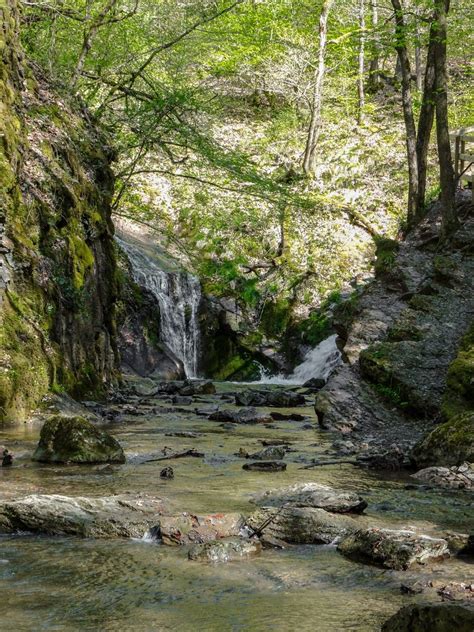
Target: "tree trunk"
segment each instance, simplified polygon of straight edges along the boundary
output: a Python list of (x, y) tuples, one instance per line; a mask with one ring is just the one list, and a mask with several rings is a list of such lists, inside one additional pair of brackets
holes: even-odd
[(425, 207), (426, 184), (427, 172), (427, 160), (432, 128), (434, 119), (435, 103), (434, 83), (435, 81), (435, 40), (437, 27), (434, 19), (430, 27), (429, 41), (427, 54), (422, 96), (422, 102), (419, 117), (416, 149), (418, 165), (418, 198), (416, 206), (416, 220), (421, 219), (424, 213)]
[(418, 165), (416, 147), (416, 129), (413, 111), (411, 91), (411, 72), (409, 58), (406, 43), (406, 24), (402, 8), (399, 0), (391, 0), (395, 13), (396, 30), (395, 35), (396, 40), (395, 47), (397, 52), (400, 71), (401, 73), (402, 97), (402, 102), (406, 133), (406, 139), (409, 185), (407, 222), (409, 228), (415, 224), (417, 212), (418, 196)]
[(321, 125), (321, 115), (322, 93), (325, 71), (325, 58), (327, 38), (327, 23), (329, 12), (334, 0), (324, 0), (321, 11), (319, 23), (319, 39), (318, 64), (315, 71), (314, 80), (314, 85), (311, 116), (303, 163), (304, 172), (308, 175), (314, 173), (315, 163), (315, 152)]
[(372, 41), (372, 52), (369, 69), (369, 86), (372, 91), (376, 92), (380, 85), (379, 62), (380, 49), (379, 40), (379, 36), (377, 31), (378, 27), (378, 11), (377, 0), (371, 0), (371, 16), (373, 36)]
[(358, 117), (357, 121), (360, 126), (363, 123), (365, 102), (364, 81), (365, 53), (365, 13), (364, 0), (359, 0), (359, 26), (360, 30), (358, 62)]
[(435, 12), (434, 21), (437, 27), (437, 31), (434, 44), (435, 92), (436, 126), (440, 177), (442, 212), (442, 238), (446, 237), (458, 226), (458, 222), (455, 209), (455, 175), (452, 160), (448, 121), (448, 98), (447, 93), (448, 87), (447, 64), (447, 14), (449, 10), (449, 0), (435, 0)]

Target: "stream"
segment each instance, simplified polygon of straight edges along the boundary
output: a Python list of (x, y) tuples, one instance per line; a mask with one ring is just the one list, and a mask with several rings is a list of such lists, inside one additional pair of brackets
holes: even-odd
[[(458, 558), (413, 571), (397, 572), (355, 563), (341, 556), (334, 546), (290, 546), (284, 550), (264, 550), (260, 557), (226, 564), (206, 564), (187, 560), (187, 547), (169, 547), (147, 540), (90, 540), (22, 534), (0, 537), (0, 629), (69, 631), (73, 630), (136, 631), (162, 630), (259, 631), (374, 631), (401, 606), (423, 598), (401, 594), (400, 583), (429, 574), (448, 580), (474, 581), (473, 566)], [(299, 469), (314, 458), (332, 456), (330, 434), (319, 431), (309, 396), (308, 407), (296, 409), (307, 417), (304, 422), (277, 421), (270, 425), (224, 425), (196, 415), (193, 409), (218, 403), (234, 408), (220, 397), (245, 387), (223, 382), (217, 385), (217, 395), (196, 396), (192, 405), (175, 407), (165, 398), (146, 398), (129, 395), (126, 402), (137, 409), (104, 426), (122, 443), (128, 458), (124, 466), (76, 466), (40, 465), (28, 460), (38, 440), (41, 421), (0, 429), (0, 441), (16, 454), (15, 467), (0, 469), (0, 497), (15, 497), (32, 493), (54, 493), (95, 496), (142, 491), (169, 498), (175, 510), (200, 513), (240, 511), (247, 516), (255, 507), (248, 502), (250, 493), (297, 482), (310, 481), (359, 492), (368, 502), (367, 517), (390, 527), (413, 526), (425, 533), (437, 534), (450, 529), (461, 532), (472, 526), (472, 510), (466, 494), (404, 487), (411, 481), (405, 473), (382, 474), (348, 465), (332, 465), (306, 470)], [(236, 455), (240, 448), (252, 452), (262, 447), (260, 441), (272, 438), (289, 440), (293, 450), (284, 457), (289, 466), (285, 472), (269, 473), (242, 470), (244, 460)], [(205, 454), (205, 458), (185, 458), (173, 461), (145, 463), (146, 458), (159, 453), (166, 446), (176, 451), (194, 447)], [(158, 476), (164, 465), (172, 465), (176, 477), (165, 481)], [(167, 436), (178, 431), (199, 433), (195, 438)]]

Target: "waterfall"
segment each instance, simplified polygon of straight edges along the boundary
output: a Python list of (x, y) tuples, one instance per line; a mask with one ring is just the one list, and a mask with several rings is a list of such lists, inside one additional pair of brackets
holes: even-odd
[(160, 308), (160, 339), (183, 364), (186, 377), (191, 378), (197, 377), (199, 354), (199, 347), (200, 337), (198, 315), (201, 298), (201, 286), (198, 278), (184, 271), (178, 270), (168, 271), (164, 270), (158, 265), (157, 260), (145, 253), (143, 249), (116, 236), (118, 244), (128, 257), (131, 265), (133, 278), (137, 284), (146, 288), (157, 298)]
[(260, 382), (268, 384), (291, 385), (300, 385), (313, 378), (320, 378), (326, 380), (334, 370), (341, 362), (341, 354), (336, 345), (337, 334), (333, 334), (314, 348), (309, 350), (302, 363), (295, 368), (292, 374), (286, 376), (281, 374), (273, 377), (262, 375)]

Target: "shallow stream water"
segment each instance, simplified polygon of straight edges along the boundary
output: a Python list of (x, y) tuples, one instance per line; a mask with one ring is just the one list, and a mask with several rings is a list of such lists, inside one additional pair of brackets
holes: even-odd
[[(27, 535), (0, 537), (0, 630), (70, 630), (139, 631), (159, 630), (228, 631), (373, 631), (402, 605), (424, 597), (401, 595), (400, 584), (415, 577), (435, 576), (449, 580), (474, 582), (474, 567), (465, 560), (451, 560), (416, 571), (394, 572), (359, 564), (341, 557), (333, 546), (296, 546), (283, 550), (265, 550), (260, 557), (245, 561), (216, 565), (188, 561), (186, 547), (174, 548), (144, 540), (100, 541)], [(332, 465), (306, 470), (299, 469), (314, 458), (328, 455), (331, 436), (318, 430), (313, 409), (301, 409), (313, 423), (276, 421), (271, 427), (240, 425), (225, 428), (193, 413), (194, 403), (187, 412), (150, 412), (156, 407), (170, 408), (170, 403), (151, 399), (140, 406), (141, 414), (108, 424), (107, 429), (117, 437), (127, 453), (127, 464), (106, 469), (96, 466), (51, 466), (32, 463), (29, 458), (36, 444), (41, 424), (30, 423), (16, 428), (0, 427), (0, 441), (16, 454), (15, 467), (0, 470), (0, 498), (39, 493), (98, 496), (131, 491), (142, 491), (170, 499), (176, 512), (207, 513), (221, 511), (240, 511), (247, 515), (254, 509), (248, 500), (250, 493), (297, 482), (312, 481), (359, 492), (370, 503), (360, 524), (373, 523), (409, 527), (431, 534), (472, 529), (474, 514), (472, 499), (467, 494), (404, 488), (410, 480), (397, 474), (383, 476), (348, 465)], [(242, 469), (243, 460), (235, 455), (241, 447), (252, 453), (262, 447), (260, 439), (283, 438), (292, 442), (286, 473), (247, 472)], [(193, 447), (206, 454), (204, 458), (187, 458), (174, 461), (143, 463), (147, 456), (159, 454), (165, 445), (177, 451)], [(196, 438), (166, 437), (166, 433), (190, 430), (201, 434)], [(175, 470), (174, 480), (161, 480), (158, 473), (167, 464)], [(235, 385), (222, 384), (218, 391), (238, 390)], [(204, 407), (215, 400), (204, 397), (198, 406)]]

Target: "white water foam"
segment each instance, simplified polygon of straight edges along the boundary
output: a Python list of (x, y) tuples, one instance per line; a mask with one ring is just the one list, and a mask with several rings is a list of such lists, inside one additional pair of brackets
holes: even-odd
[(327, 380), (330, 375), (341, 363), (342, 359), (341, 354), (336, 345), (337, 334), (333, 334), (314, 348), (308, 351), (302, 363), (295, 368), (292, 374), (288, 375), (281, 374), (276, 376), (270, 376), (262, 371), (262, 376), (258, 383), (266, 384), (285, 385), (301, 385), (310, 379), (317, 378)]

